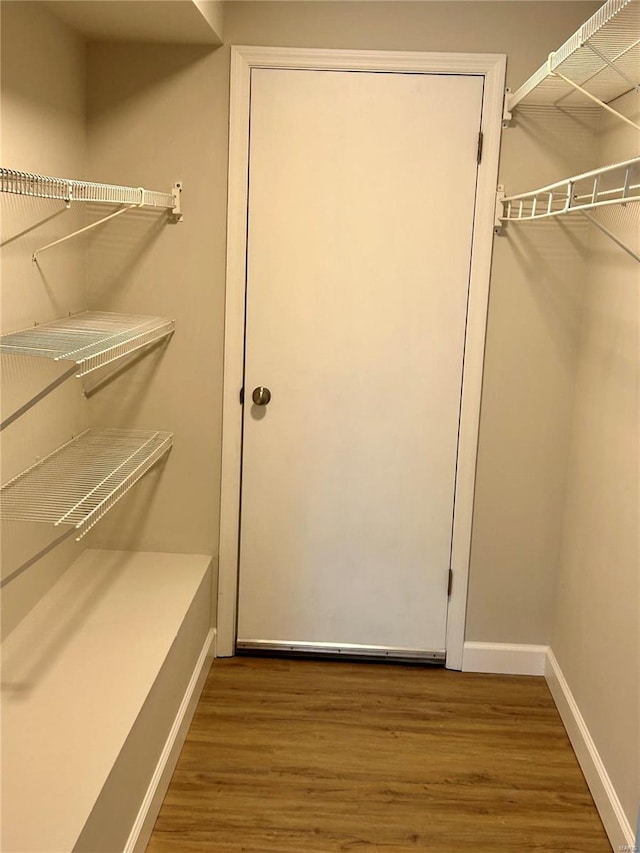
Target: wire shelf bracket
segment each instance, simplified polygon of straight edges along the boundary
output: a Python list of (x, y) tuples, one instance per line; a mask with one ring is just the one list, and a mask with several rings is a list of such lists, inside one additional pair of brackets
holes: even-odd
[(88, 231), (136, 207), (140, 207), (143, 205), (139, 204), (137, 205), (129, 205), (122, 207), (117, 211), (94, 222), (86, 226), (60, 238), (36, 250), (32, 256), (32, 262), (36, 264), (39, 255), (48, 250)]
[(94, 371), (121, 359), (171, 335), (175, 329), (175, 321), (166, 318), (143, 315), (127, 315), (104, 312), (83, 312), (64, 319), (51, 322), (0, 336), (0, 354), (36, 357), (55, 361), (72, 361), (73, 366), (30, 400), (0, 423), (0, 431), (8, 426), (71, 376), (81, 378)]
[(556, 51), (550, 53), (546, 62), (513, 94), (506, 92), (503, 126), (509, 127), (514, 111), (520, 103), (557, 105), (574, 95), (587, 99), (631, 126), (640, 130), (640, 125), (610, 106), (610, 101), (632, 90), (640, 95), (640, 37), (640, 0), (609, 0)]
[[(548, 61), (549, 75), (557, 77), (608, 112), (635, 129), (640, 130), (640, 124), (636, 123), (620, 112), (593, 94), (585, 88), (561, 73), (552, 69), (554, 54), (550, 53)], [(640, 92), (640, 87), (635, 82), (631, 81), (622, 71), (618, 69), (604, 57), (602, 57), (604, 61), (612, 67), (627, 81), (631, 83), (631, 88), (637, 92)], [(597, 56), (603, 56), (600, 52), (596, 50)]]
[(591, 224), (603, 233), (618, 246), (638, 262), (640, 262), (640, 255), (620, 239), (612, 232), (596, 219), (588, 213), (584, 211), (582, 211), (583, 216), (588, 219)]
[(73, 202), (89, 202), (101, 204), (115, 204), (119, 207), (117, 211), (40, 248), (33, 253), (32, 260), (35, 264), (39, 254), (98, 226), (134, 208), (150, 207), (167, 210), (172, 220), (177, 223), (183, 220), (181, 205), (182, 182), (176, 182), (169, 193), (158, 192), (139, 187), (133, 187), (82, 181), (29, 173), (6, 168), (0, 168), (0, 192), (42, 198), (63, 200), (68, 209)]
[(0, 518), (7, 521), (36, 522), (73, 528), (77, 542), (106, 514), (147, 471), (168, 453), (172, 446), (173, 436), (171, 432), (108, 429), (85, 431), (5, 484), (0, 491)]
[(506, 196), (502, 185), (498, 185), (494, 226), (495, 234), (503, 234), (504, 224), (512, 222), (519, 223), (543, 220), (577, 212), (581, 212), (597, 227), (632, 257), (640, 262), (640, 255), (592, 217), (587, 211), (613, 205), (623, 205), (640, 202), (640, 156), (617, 164), (613, 164), (557, 182), (542, 188), (517, 195)]

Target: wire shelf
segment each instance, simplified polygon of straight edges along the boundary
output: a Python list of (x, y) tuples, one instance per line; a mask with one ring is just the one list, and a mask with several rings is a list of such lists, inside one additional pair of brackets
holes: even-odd
[(635, 88), (639, 91), (640, 71), (640, 0), (608, 0), (593, 16), (556, 51), (548, 59), (514, 94), (507, 98), (507, 111), (511, 111), (520, 103), (543, 105), (576, 105), (585, 103), (585, 94), (562, 78), (566, 78), (605, 104)]
[(539, 189), (508, 197), (500, 196), (499, 200), (502, 205), (502, 213), (497, 214), (501, 222), (532, 221), (605, 206), (630, 203), (640, 201), (640, 156), (622, 163), (610, 165), (566, 179)]
[(175, 321), (159, 317), (140, 315), (126, 315), (103, 312), (85, 312), (63, 319), (0, 336), (0, 353), (31, 356), (60, 361), (75, 361), (79, 369), (77, 376), (81, 377), (93, 371), (159, 340), (172, 333), (175, 328)]
[(121, 205), (125, 204), (168, 209), (172, 211), (179, 207), (179, 194), (175, 191), (168, 193), (149, 190), (139, 187), (132, 187), (82, 181), (29, 173), (0, 167), (0, 192), (52, 199), (58, 199), (67, 202), (78, 201)]
[(171, 449), (173, 436), (170, 432), (119, 430), (87, 430), (3, 486), (0, 492), (0, 517), (5, 520), (37, 522), (76, 527), (76, 541), (80, 540), (145, 473)]

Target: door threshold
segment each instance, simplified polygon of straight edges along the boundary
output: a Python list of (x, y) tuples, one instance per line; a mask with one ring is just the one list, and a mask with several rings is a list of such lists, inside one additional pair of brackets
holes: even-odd
[(357, 644), (337, 644), (318, 642), (318, 643), (290, 641), (243, 640), (237, 639), (236, 644), (236, 655), (311, 658), (322, 657), (326, 659), (361, 660), (369, 662), (389, 662), (419, 665), (444, 666), (447, 655), (444, 650), (427, 650), (411, 649), (383, 646), (369, 646)]

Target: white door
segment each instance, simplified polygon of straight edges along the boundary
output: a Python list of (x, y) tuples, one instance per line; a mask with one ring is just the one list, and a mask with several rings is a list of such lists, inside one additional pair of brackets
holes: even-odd
[[(244, 422), (237, 647), (265, 647), (444, 657), (455, 474), (483, 83), (480, 76), (269, 69), (252, 69), (251, 88)], [(264, 385), (272, 394), (267, 405), (254, 405), (251, 392)]]

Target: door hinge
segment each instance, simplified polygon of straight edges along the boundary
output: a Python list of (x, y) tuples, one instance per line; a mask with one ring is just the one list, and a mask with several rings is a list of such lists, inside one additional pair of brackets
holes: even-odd
[(483, 133), (481, 130), (478, 135), (477, 156), (477, 164), (480, 164), (482, 159), (483, 145)]
[(452, 591), (453, 575), (452, 569), (450, 567), (448, 574), (448, 582), (447, 595), (450, 596)]

